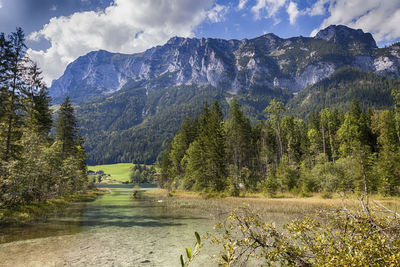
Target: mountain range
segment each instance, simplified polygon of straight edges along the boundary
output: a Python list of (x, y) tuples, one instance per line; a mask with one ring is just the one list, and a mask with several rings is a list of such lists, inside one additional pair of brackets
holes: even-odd
[(339, 25), (332, 25), (318, 32), (315, 37), (296, 37), (285, 39), (270, 33), (253, 39), (233, 40), (173, 37), (164, 45), (151, 48), (141, 53), (133, 54), (111, 53), (103, 50), (91, 52), (70, 63), (61, 77), (53, 82), (50, 91), (54, 103), (60, 103), (68, 95), (76, 105), (78, 121), (88, 154), (88, 163), (138, 162), (153, 163), (171, 137), (175, 134), (186, 115), (193, 116), (199, 113), (205, 101), (211, 102), (217, 99), (226, 111), (232, 98), (236, 97), (247, 115), (255, 122), (263, 118), (263, 111), (271, 99), (275, 98), (287, 104), (289, 112), (306, 118), (308, 112), (331, 106), (346, 108), (352, 99), (356, 99), (365, 107), (383, 108), (391, 105), (390, 88), (397, 86), (400, 75), (400, 42), (384, 48), (378, 48), (373, 36), (369, 33)]

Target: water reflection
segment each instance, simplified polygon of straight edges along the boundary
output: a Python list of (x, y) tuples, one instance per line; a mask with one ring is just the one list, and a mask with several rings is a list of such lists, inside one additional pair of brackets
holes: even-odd
[[(57, 236), (75, 234), (84, 231), (98, 231), (102, 228), (111, 227), (127, 228), (132, 227), (149, 227), (147, 228), (181, 226), (193, 223), (193, 221), (201, 222), (206, 217), (190, 216), (174, 211), (158, 203), (140, 200), (134, 200), (130, 197), (132, 185), (102, 185), (98, 187), (106, 187), (112, 189), (112, 193), (100, 197), (93, 202), (72, 203), (67, 209), (57, 213), (46, 221), (18, 227), (12, 227), (0, 228), (0, 243), (6, 243), (16, 241), (53, 236)], [(156, 187), (144, 185), (144, 190), (150, 190)]]

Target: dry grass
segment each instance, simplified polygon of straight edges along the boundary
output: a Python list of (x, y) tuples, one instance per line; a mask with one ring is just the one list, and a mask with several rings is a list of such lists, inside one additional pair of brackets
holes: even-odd
[[(156, 189), (143, 192), (142, 197), (148, 199), (152, 199), (156, 201), (161, 200), (167, 208), (180, 209), (194, 215), (208, 215), (217, 219), (223, 219), (229, 213), (236, 208), (244, 205), (248, 206), (254, 212), (260, 215), (269, 221), (273, 221), (280, 224), (286, 223), (296, 218), (300, 218), (307, 214), (311, 214), (318, 210), (327, 209), (336, 209), (342, 207), (342, 199), (338, 196), (333, 196), (333, 198), (327, 199), (322, 198), (320, 194), (312, 197), (304, 198), (295, 197), (288, 195), (281, 198), (268, 198), (258, 194), (252, 194), (245, 197), (203, 198), (199, 193), (182, 191), (170, 193), (163, 189)], [(400, 201), (396, 199), (383, 199), (378, 197), (373, 199), (398, 210), (400, 206)], [(357, 196), (353, 195), (344, 201), (347, 207), (357, 206), (359, 203)]]

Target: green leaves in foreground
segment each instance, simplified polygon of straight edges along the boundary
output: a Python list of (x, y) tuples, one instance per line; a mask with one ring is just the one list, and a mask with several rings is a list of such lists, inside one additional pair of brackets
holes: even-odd
[(180, 262), (182, 267), (188, 267), (192, 263), (195, 258), (199, 253), (202, 246), (201, 243), (201, 239), (199, 234), (197, 233), (199, 232), (195, 232), (196, 242), (195, 249), (194, 247), (194, 252), (193, 254), (191, 248), (187, 248), (185, 249), (186, 251), (187, 260), (185, 263), (184, 256), (182, 255), (180, 255)]
[(218, 263), (222, 266), (242, 266), (248, 264), (250, 260), (256, 263), (248, 265), (277, 266), (388, 266), (400, 266), (400, 214), (387, 208), (374, 200), (370, 203), (362, 197), (360, 206), (352, 208), (346, 208), (344, 204), (343, 208), (338, 210), (325, 210), (303, 218), (294, 220), (284, 226), (284, 231), (273, 224), (263, 221), (259, 215), (255, 214), (248, 208), (237, 209), (229, 215), (225, 221), (217, 225), (218, 234), (213, 238), (213, 242), (221, 247), (220, 254), (217, 259)]

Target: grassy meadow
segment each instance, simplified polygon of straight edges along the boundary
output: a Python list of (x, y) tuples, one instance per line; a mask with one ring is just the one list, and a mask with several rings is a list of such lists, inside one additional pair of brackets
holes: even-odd
[(108, 177), (110, 179), (119, 181), (124, 182), (129, 182), (130, 180), (130, 176), (131, 168), (135, 165), (131, 163), (119, 163), (117, 164), (98, 165), (92, 166), (88, 166), (88, 170), (97, 171), (102, 170), (105, 174), (109, 174), (112, 176)]

